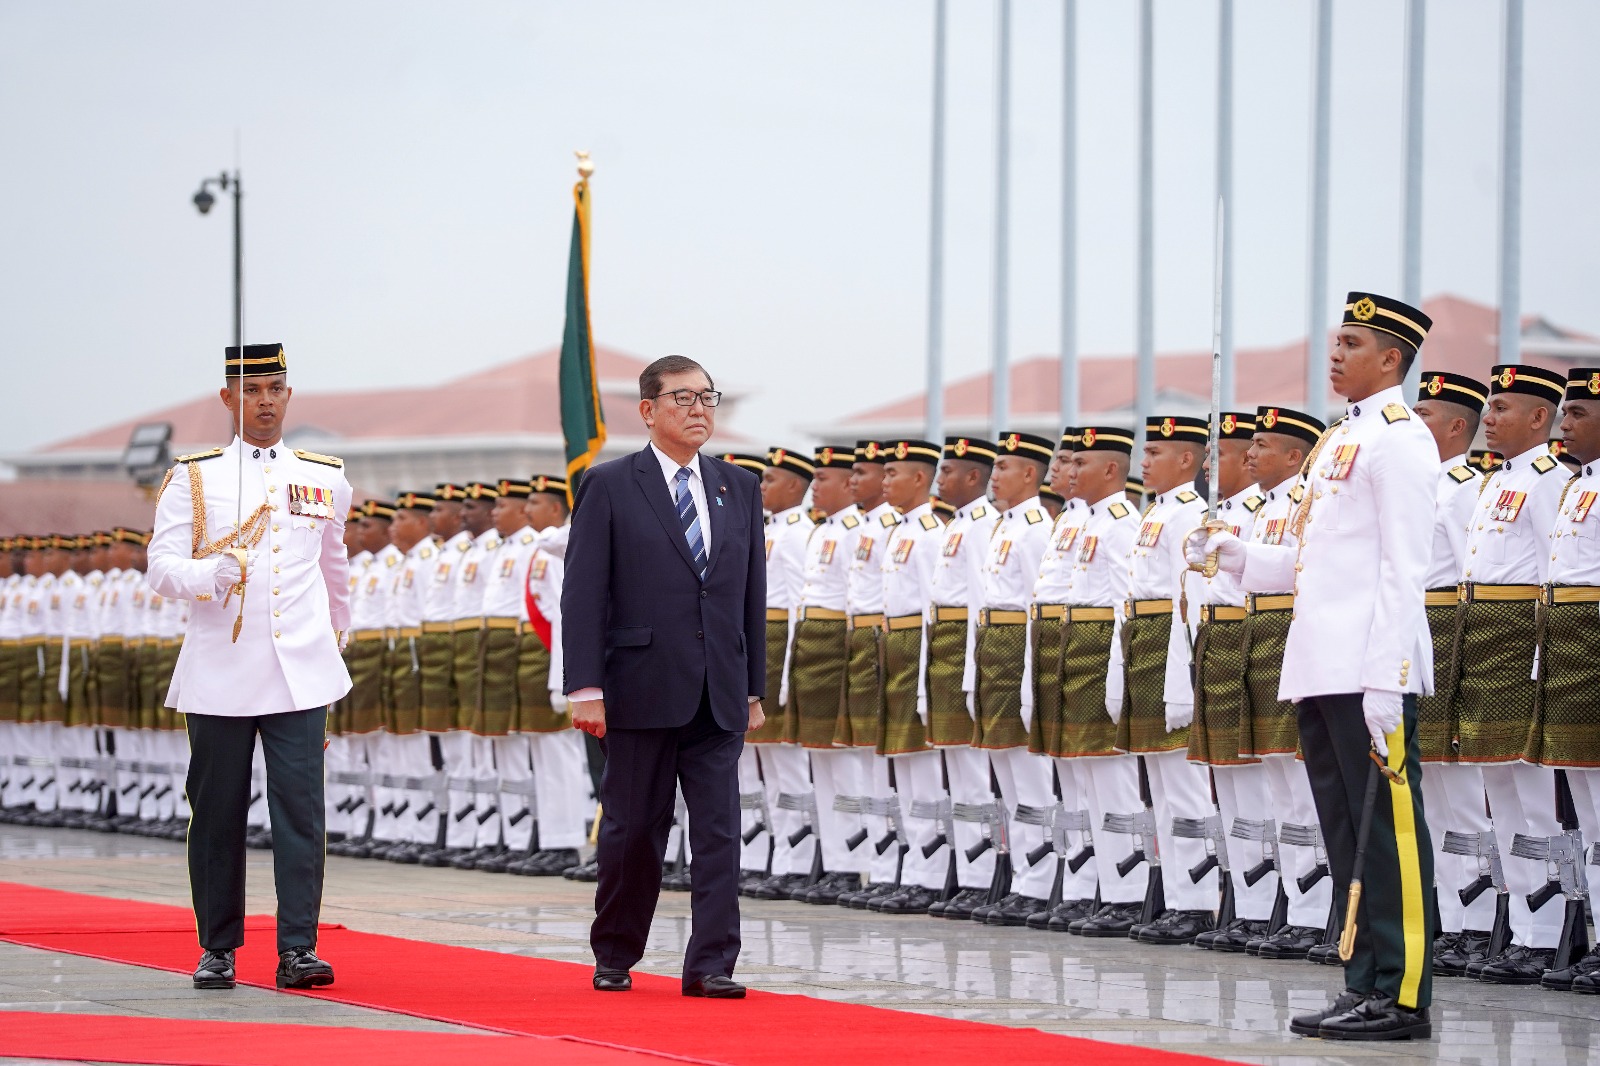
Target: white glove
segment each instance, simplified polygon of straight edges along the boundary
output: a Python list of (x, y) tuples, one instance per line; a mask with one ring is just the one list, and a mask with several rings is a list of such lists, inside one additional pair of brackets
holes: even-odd
[[(238, 559), (232, 553), (225, 553), (217, 557), (217, 564), (213, 571), (213, 586), (215, 594), (219, 596), (225, 595), (231, 587), (239, 583), (241, 572)], [(245, 577), (255, 572), (257, 552), (249, 549), (246, 553)]]
[(1194, 705), (1190, 703), (1175, 703), (1167, 702), (1165, 706), (1165, 720), (1167, 729), (1169, 733), (1190, 725), (1194, 716)]
[(338, 646), (338, 650), (342, 653), (347, 649), (351, 639), (351, 634), (350, 630), (336, 631), (336, 641)]
[(1105, 703), (1106, 710), (1109, 717), (1113, 724), (1119, 724), (1122, 708), (1122, 703), (1120, 699), (1110, 699), (1108, 698)]
[(1240, 576), (1245, 568), (1246, 552), (1243, 542), (1236, 536), (1224, 531), (1209, 533), (1202, 527), (1190, 532), (1184, 542), (1185, 561), (1194, 566), (1202, 566), (1210, 553), (1218, 554), (1218, 567), (1220, 571)]
[(559, 714), (564, 713), (568, 710), (569, 703), (567, 697), (563, 694), (559, 692), (551, 692), (550, 695), (551, 706), (553, 711)]
[(1402, 693), (1385, 690), (1364, 689), (1362, 705), (1364, 719), (1373, 744), (1379, 755), (1387, 759), (1389, 753), (1387, 737), (1400, 724), (1402, 717)]

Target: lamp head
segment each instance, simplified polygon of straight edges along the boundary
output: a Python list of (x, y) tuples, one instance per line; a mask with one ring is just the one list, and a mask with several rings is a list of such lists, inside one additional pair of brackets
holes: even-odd
[(202, 215), (208, 214), (215, 202), (215, 198), (208, 189), (203, 186), (193, 197), (193, 203)]

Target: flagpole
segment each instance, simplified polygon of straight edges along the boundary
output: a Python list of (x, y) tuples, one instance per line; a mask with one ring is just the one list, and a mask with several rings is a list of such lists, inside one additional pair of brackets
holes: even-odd
[(929, 440), (942, 442), (944, 417), (943, 389), (942, 315), (945, 105), (945, 91), (947, 0), (936, 0), (935, 10), (930, 209), (927, 344), (926, 434)]
[(1076, 69), (1076, 0), (1065, 0), (1063, 15), (1063, 77), (1062, 220), (1059, 394), (1062, 425), (1076, 425), (1079, 414), (1076, 288), (1077, 247), (1076, 178), (1077, 118)]
[(999, 0), (997, 26), (997, 81), (996, 104), (995, 209), (992, 327), (991, 436), (997, 437), (1010, 421), (1010, 394), (1008, 346), (1009, 169), (1010, 30), (1011, 14), (1010, 0)]

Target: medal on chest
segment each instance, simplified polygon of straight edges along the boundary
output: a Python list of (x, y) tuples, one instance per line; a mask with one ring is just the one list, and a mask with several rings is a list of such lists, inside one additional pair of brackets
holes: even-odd
[(946, 558), (951, 558), (955, 556), (959, 550), (962, 539), (962, 532), (955, 532), (948, 535), (944, 543), (942, 550), (942, 556)]
[(822, 544), (819, 554), (819, 563), (824, 566), (831, 565), (837, 545), (837, 541), (830, 539), (825, 539)]
[(441, 562), (435, 572), (435, 579), (436, 583), (445, 583), (449, 578), (453, 566), (448, 562)]
[(531, 569), (531, 575), (534, 580), (544, 580), (548, 566), (548, 559), (541, 557), (535, 560)]
[(1081, 565), (1090, 563), (1094, 557), (1098, 543), (1098, 536), (1088, 535), (1083, 538), (1078, 551), (1078, 561)]
[(1497, 522), (1515, 522), (1524, 504), (1526, 497), (1526, 492), (1506, 490), (1500, 492), (1497, 499), (1490, 512), (1490, 520)]
[(463, 582), (466, 584), (471, 584), (475, 582), (478, 569), (478, 562), (469, 562), (464, 565), (463, 572)]
[(414, 570), (408, 567), (403, 573), (403, 587), (409, 589), (412, 587), (414, 578)]
[(1286, 517), (1276, 519), (1269, 519), (1265, 524), (1265, 528), (1261, 540), (1262, 544), (1273, 545), (1281, 545), (1287, 522)]
[(1596, 491), (1585, 491), (1580, 493), (1573, 506), (1570, 513), (1571, 522), (1578, 523), (1585, 520), (1595, 502), (1597, 495)]
[(1064, 528), (1057, 533), (1053, 547), (1058, 554), (1065, 554), (1070, 551), (1078, 536), (1081, 527), (1073, 526)]
[(366, 592), (368, 596), (375, 594), (378, 588), (379, 582), (379, 578), (375, 575), (370, 577), (369, 576)]
[(893, 553), (893, 560), (896, 565), (904, 565), (908, 560), (914, 546), (914, 541), (910, 539), (901, 539), (895, 546)]
[(765, 556), (767, 560), (770, 560), (771, 554), (773, 548), (774, 542), (770, 537), (765, 540)]
[(312, 486), (290, 484), (288, 488), (289, 502), (289, 511), (291, 515), (330, 519), (336, 518), (333, 499), (333, 490)]
[(516, 559), (513, 557), (503, 560), (501, 567), (500, 574), (500, 579), (507, 579), (511, 577), (515, 567)]
[(1153, 548), (1157, 546), (1163, 526), (1163, 522), (1145, 521), (1141, 526), (1137, 540), (1137, 546), (1144, 548)]
[(1324, 474), (1325, 480), (1334, 481), (1346, 480), (1352, 471), (1360, 447), (1359, 443), (1337, 446)]
[(1008, 559), (1012, 544), (1011, 540), (1006, 539), (1000, 541), (996, 553), (996, 562), (997, 566), (1001, 567), (1005, 566)]
[(871, 537), (864, 536), (859, 539), (855, 557), (857, 561), (864, 562), (870, 561), (872, 554), (875, 542)]

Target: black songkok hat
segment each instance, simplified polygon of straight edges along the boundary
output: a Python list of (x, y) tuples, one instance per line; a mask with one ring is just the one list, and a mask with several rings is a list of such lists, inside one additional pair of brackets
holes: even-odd
[(543, 475), (536, 475), (529, 480), (530, 494), (547, 494), (557, 496), (564, 500), (568, 500), (569, 482), (565, 479), (560, 477)]
[(1349, 292), (1344, 312), (1343, 324), (1363, 326), (1388, 333), (1409, 343), (1415, 348), (1420, 348), (1433, 322), (1425, 313), (1400, 301), (1375, 294), (1359, 292)]
[(225, 350), (225, 379), (268, 376), (287, 373), (287, 364), (283, 346), (279, 343), (266, 344), (252, 344), (243, 346), (243, 353), (238, 346), (228, 346)]
[(918, 462), (937, 467), (942, 457), (942, 450), (940, 446), (930, 441), (906, 438), (883, 441), (887, 462)]
[(780, 447), (769, 448), (767, 457), (768, 465), (788, 471), (802, 477), (808, 481), (814, 477), (816, 465), (812, 459), (803, 453)]
[(496, 486), (499, 497), (508, 497), (527, 498), (531, 492), (531, 487), (528, 482), (510, 479), (501, 479)]
[(398, 495), (395, 508), (400, 509), (430, 511), (434, 509), (436, 503), (436, 499), (433, 494), (425, 492), (407, 492)]
[(1080, 452), (1118, 452), (1131, 455), (1134, 437), (1131, 431), (1118, 427), (1085, 426), (1078, 429), (1078, 441), (1074, 450)]
[(750, 471), (759, 476), (764, 472), (767, 464), (763, 457), (739, 453), (724, 453), (718, 457), (726, 462)]
[(1600, 400), (1600, 368), (1575, 368), (1567, 371), (1565, 400), (1584, 400), (1591, 401)]
[(814, 454), (815, 468), (851, 469), (856, 461), (856, 449), (852, 446), (831, 445), (818, 448)]
[(1014, 431), (1000, 434), (995, 446), (997, 459), (1004, 456), (1012, 455), (1048, 464), (1053, 459), (1056, 448), (1054, 441), (1039, 435)]
[(1434, 401), (1454, 403), (1481, 414), (1489, 396), (1489, 386), (1471, 377), (1448, 372), (1424, 370), (1420, 377), (1417, 402)]
[(1321, 420), (1299, 411), (1283, 407), (1271, 406), (1262, 406), (1257, 408), (1255, 433), (1272, 433), (1295, 437), (1314, 445), (1326, 429), (1325, 423)]
[(1247, 440), (1252, 437), (1257, 427), (1255, 415), (1251, 412), (1224, 412), (1221, 416), (1219, 439), (1240, 439)]
[(1568, 381), (1566, 373), (1524, 364), (1503, 364), (1492, 367), (1491, 396), (1506, 393), (1517, 393), (1531, 395), (1546, 402), (1559, 405), (1565, 397)]
[(971, 461), (991, 466), (997, 456), (994, 444), (986, 439), (961, 436), (947, 436), (945, 440), (943, 452), (944, 457)]
[(861, 463), (861, 462), (882, 464), (887, 461), (885, 442), (873, 440), (860, 440), (856, 442), (854, 453), (854, 462)]
[(1146, 425), (1147, 440), (1167, 440), (1190, 443), (1206, 443), (1209, 439), (1209, 423), (1207, 419), (1184, 416), (1162, 416), (1149, 419)]

